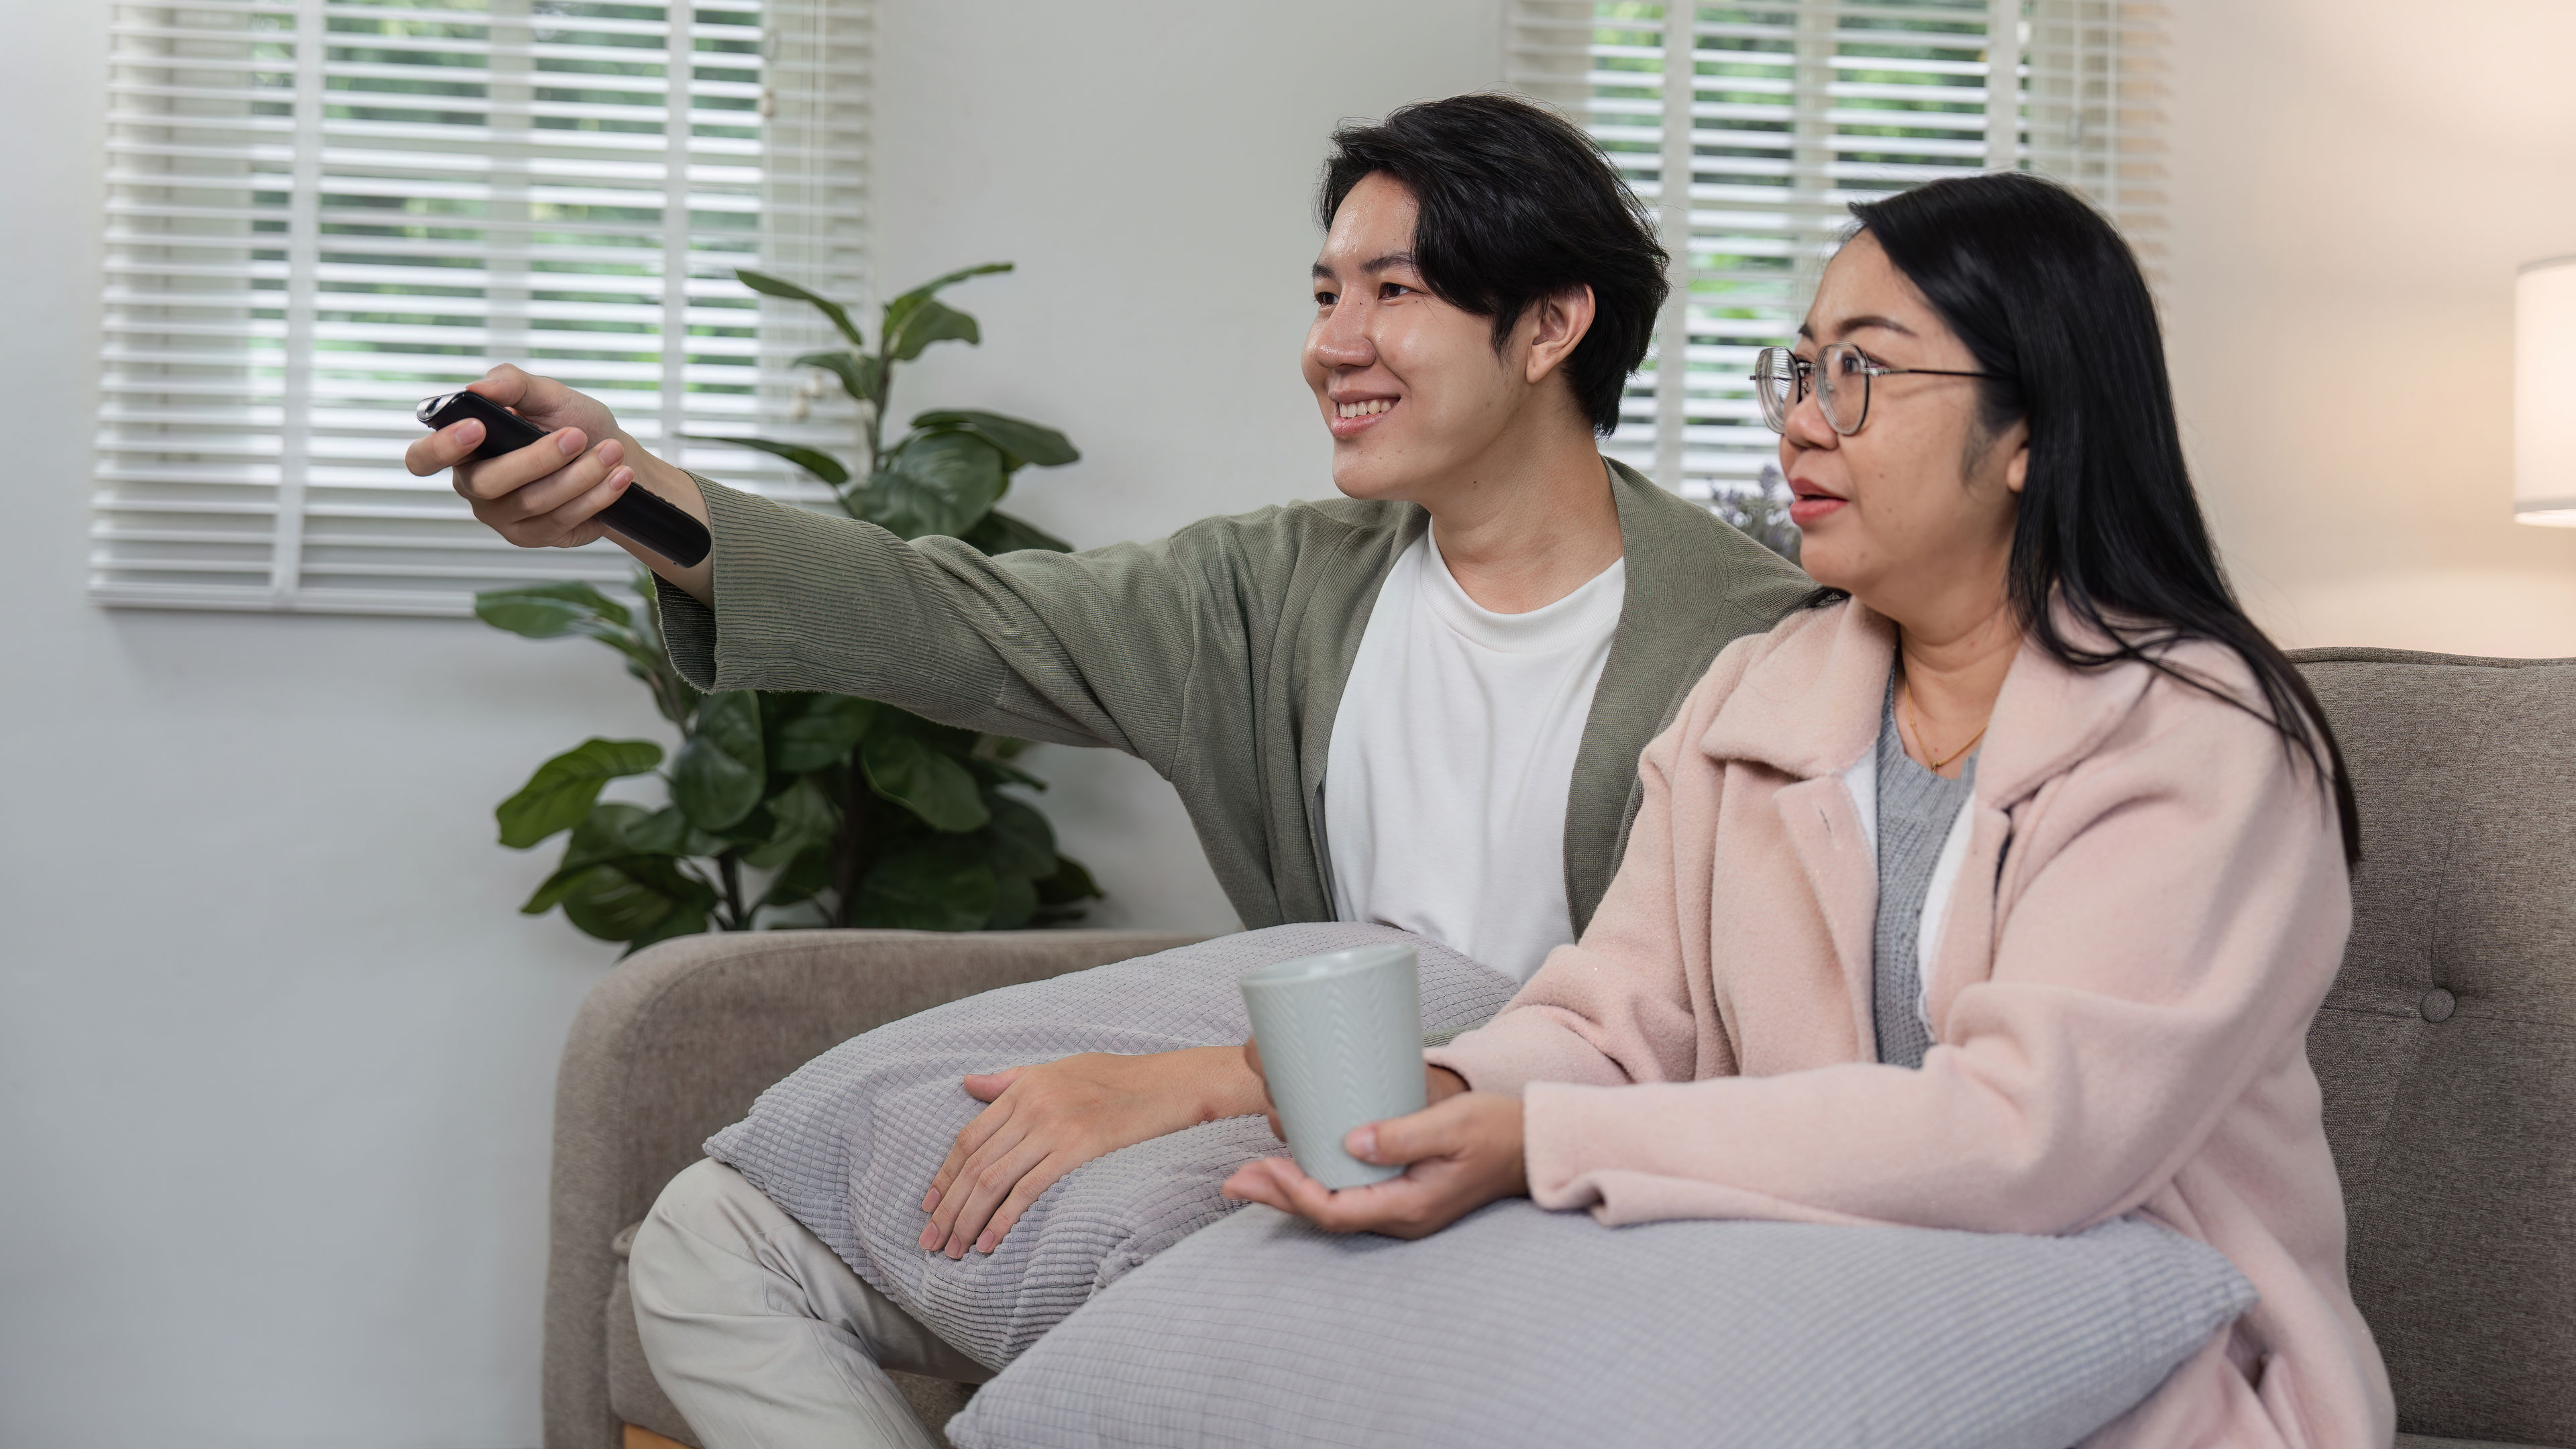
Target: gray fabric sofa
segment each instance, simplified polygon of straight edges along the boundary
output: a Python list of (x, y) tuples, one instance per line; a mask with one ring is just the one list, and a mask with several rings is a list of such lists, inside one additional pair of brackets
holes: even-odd
[[(2341, 736), (2361, 803), (2366, 859), (2356, 878), (2356, 923), (2341, 978), (2309, 1037), (2350, 1215), (2352, 1285), (2395, 1379), (2403, 1449), (2576, 1448), (2576, 660), (2524, 662), (2346, 648), (2297, 655)], [(637, 954), (594, 989), (567, 1042), (558, 1088), (545, 1352), (546, 1442), (550, 1449), (610, 1449), (628, 1424), (694, 1443), (641, 1361), (624, 1284), (624, 1244), (663, 1183), (763, 1089), (833, 1042), (950, 998), (1178, 945), (1187, 938), (1136, 933), (1038, 932), (940, 936), (885, 931), (689, 937)], [(961, 1387), (911, 1379), (904, 1388), (934, 1428), (964, 1400)]]

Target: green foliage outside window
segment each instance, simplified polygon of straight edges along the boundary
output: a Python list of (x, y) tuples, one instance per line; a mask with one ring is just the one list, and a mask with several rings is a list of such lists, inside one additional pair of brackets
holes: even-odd
[[(1012, 762), (1023, 742), (942, 726), (888, 705), (844, 696), (745, 690), (701, 694), (669, 663), (651, 575), (639, 572), (634, 608), (582, 582), (493, 590), (476, 595), (478, 618), (527, 638), (588, 637), (617, 652), (682, 738), (674, 755), (653, 741), (594, 738), (549, 760), (496, 811), (502, 844), (523, 850), (566, 834), (558, 866), (521, 909), (531, 915), (557, 909), (586, 934), (636, 947), (702, 931), (834, 925), (951, 930), (1004, 929), (1069, 921), (1100, 892), (1083, 866), (1059, 852), (1046, 817), (1012, 790), (1045, 786)], [(849, 345), (797, 359), (832, 376), (859, 406), (862, 468), (815, 448), (749, 437), (715, 439), (781, 456), (830, 486), (844, 511), (906, 538), (952, 535), (988, 553), (1072, 546), (996, 508), (1021, 467), (1069, 464), (1080, 455), (1060, 432), (1016, 418), (968, 409), (922, 412), (890, 447), (882, 423), (896, 369), (939, 341), (980, 342), (976, 319), (936, 299), (941, 290), (1009, 263), (953, 271), (885, 304), (873, 349), (844, 306), (774, 276), (737, 272), (754, 291), (815, 305)], [(658, 774), (669, 798), (659, 809), (598, 798), (612, 780)]]

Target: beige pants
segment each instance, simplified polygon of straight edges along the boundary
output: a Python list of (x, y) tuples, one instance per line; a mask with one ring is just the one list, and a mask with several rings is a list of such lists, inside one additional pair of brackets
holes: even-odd
[(643, 1349), (657, 1381), (709, 1449), (937, 1449), (885, 1370), (893, 1369), (963, 1382), (983, 1382), (991, 1372), (939, 1338), (859, 1278), (834, 1252), (727, 1165), (704, 1159), (679, 1174), (664, 1190), (636, 1236), (630, 1256), (630, 1287)]

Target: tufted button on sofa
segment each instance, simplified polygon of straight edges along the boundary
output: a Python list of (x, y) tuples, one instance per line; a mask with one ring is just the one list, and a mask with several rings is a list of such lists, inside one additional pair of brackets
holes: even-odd
[[(2348, 1208), (2352, 1291), (2389, 1364), (2400, 1416), (2399, 1449), (2576, 1449), (2576, 660), (2524, 662), (2345, 648), (2297, 654), (2344, 747), (2361, 809), (2365, 858), (2355, 877), (2355, 922), (2343, 969), (2308, 1039)], [(545, 1373), (547, 1449), (610, 1449), (620, 1438), (694, 1441), (643, 1365), (625, 1289), (623, 1246), (662, 1185), (767, 1085), (846, 1036), (951, 998), (1181, 944), (1183, 937), (1093, 931), (941, 936), (894, 932), (816, 932), (689, 937), (637, 954), (595, 988), (568, 1041), (558, 1085)], [(964, 1400), (963, 1387), (910, 1379), (902, 1387), (934, 1429)]]

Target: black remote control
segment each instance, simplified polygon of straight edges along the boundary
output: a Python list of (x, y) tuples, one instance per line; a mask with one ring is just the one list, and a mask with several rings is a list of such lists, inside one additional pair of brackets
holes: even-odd
[[(686, 568), (705, 559), (712, 545), (707, 527), (685, 512), (642, 486), (639, 479), (597, 516), (602, 523), (640, 545)], [(416, 418), (430, 429), (440, 429), (470, 417), (483, 421), (487, 435), (471, 456), (487, 459), (516, 451), (550, 434), (479, 394), (461, 391), (425, 399), (416, 410)]]

